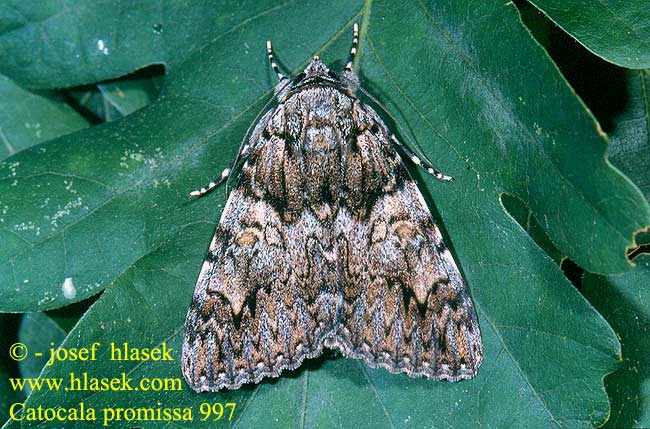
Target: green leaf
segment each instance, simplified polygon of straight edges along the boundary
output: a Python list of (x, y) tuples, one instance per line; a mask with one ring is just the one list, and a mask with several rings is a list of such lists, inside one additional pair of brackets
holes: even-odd
[[(246, 26), (248, 20), (291, 7), (311, 13), (307, 7), (285, 2), (272, 4), (264, 1), (245, 3), (229, 1), (216, 6), (211, 0), (198, 0), (191, 2), (167, 2), (163, 8), (159, 2), (152, 1), (126, 2), (113, 1), (93, 2), (79, 2), (72, 5), (57, 1), (43, 0), (27, 3), (21, 0), (5, 0), (0, 7), (0, 59), (0, 72), (31, 88), (58, 88), (84, 85), (119, 77), (153, 64), (163, 64), (172, 72), (191, 55), (204, 50), (205, 46), (218, 44), (228, 33)], [(24, 46), (34, 46), (38, 51), (24, 52)], [(241, 46), (240, 54), (246, 54), (250, 47)]]
[(80, 108), (86, 110), (102, 122), (111, 122), (136, 111), (149, 104), (158, 96), (162, 83), (162, 76), (142, 76), (135, 75), (120, 79), (89, 86), (69, 90), (68, 94), (77, 102)]
[(160, 91), (161, 83), (162, 78), (143, 78), (109, 82), (97, 85), (98, 89), (103, 95), (116, 109), (123, 117), (149, 104), (156, 98)]
[(644, 0), (632, 0), (609, 2), (594, 0), (580, 0), (569, 2), (561, 0), (529, 0), (534, 5), (560, 27), (592, 52), (606, 60), (623, 67), (637, 69), (650, 67), (650, 26), (647, 19), (650, 14), (650, 4)]
[(644, 428), (650, 426), (650, 410), (647, 405), (650, 398), (650, 365), (648, 361), (650, 354), (650, 284), (650, 255), (642, 254), (633, 261), (638, 265), (633, 271), (624, 274), (604, 276), (586, 274), (584, 280), (584, 294), (610, 323), (619, 336), (622, 348), (623, 366), (605, 379), (606, 387), (611, 399), (612, 405), (611, 417), (605, 427), (618, 428)]
[(28, 147), (88, 127), (87, 121), (76, 112), (53, 92), (34, 93), (22, 88), (5, 76), (0, 75), (0, 161)]
[(505, 210), (516, 220), (518, 224), (522, 226), (528, 234), (555, 263), (560, 266), (564, 257), (549, 239), (537, 220), (532, 213), (521, 200), (512, 196), (504, 193), (501, 197), (501, 201)]
[[(67, 333), (60, 327), (48, 316), (44, 313), (28, 313), (23, 316), (18, 336), (20, 342), (28, 346), (30, 353), (27, 359), (21, 361), (19, 365), (21, 377), (26, 378), (38, 378), (39, 374), (49, 359), (51, 348), (57, 348), (64, 339)], [(32, 393), (28, 385), (25, 394)], [(35, 356), (36, 352), (42, 353), (42, 356)]]
[[(323, 7), (315, 2), (280, 4), (260, 2), (242, 8), (235, 2), (217, 8), (193, 3), (191, 9), (149, 12), (155, 7), (142, 1), (126, 19), (139, 30), (154, 22), (163, 22), (166, 45), (177, 47), (169, 56), (169, 74), (160, 99), (123, 119), (48, 143), (46, 153), (28, 150), (0, 168), (1, 177), (19, 180), (14, 190), (0, 181), (2, 203), (8, 206), (0, 238), (6, 243), (0, 251), (0, 292), (4, 309), (19, 311), (60, 307), (108, 288), (65, 340), (65, 347), (89, 346), (97, 340), (106, 347), (97, 361), (60, 363), (45, 370), (43, 377), (69, 377), (70, 371), (117, 377), (123, 370), (133, 377), (180, 377), (178, 357), (185, 315), (199, 268), (225, 199), (221, 191), (191, 202), (186, 193), (215, 177), (231, 160), (250, 121), (270, 96), (274, 78), (265, 61), (264, 42), (272, 36), (281, 65), (295, 72), (315, 53), (339, 69), (346, 60), (352, 21), (362, 22), (361, 69), (364, 85), (393, 111), (440, 168), (457, 178), (449, 185), (421, 176), (421, 189), (429, 197), (469, 283), (478, 309), (486, 353), (478, 378), (455, 384), (417, 380), (372, 369), (348, 359), (326, 359), (276, 380), (232, 392), (196, 395), (185, 390), (162, 392), (33, 392), (29, 405), (141, 407), (197, 406), (204, 401), (237, 401), (239, 426), (360, 426), (372, 422), (379, 426), (585, 426), (603, 424), (610, 410), (601, 379), (618, 365), (618, 342), (607, 324), (569, 283), (559, 269), (500, 205), (501, 194), (512, 194), (529, 207), (557, 248), (585, 267), (600, 272), (619, 272), (631, 267), (624, 254), (634, 232), (650, 223), (650, 210), (638, 190), (604, 161), (605, 141), (596, 133), (596, 126), (543, 51), (522, 27), (516, 8), (497, 2), (470, 1), (455, 6), (414, 2), (339, 2)], [(120, 3), (60, 11), (44, 23), (25, 24), (47, 32), (46, 46), (54, 50), (57, 40), (69, 40), (70, 26), (58, 30), (52, 22), (66, 22), (82, 35), (67, 57), (61, 54), (19, 69), (31, 86), (74, 85), (92, 79), (105, 79), (160, 59), (161, 51), (133, 32), (133, 49), (113, 49), (100, 72), (92, 54), (74, 67), (65, 68), (68, 60), (85, 51), (96, 26), (115, 25), (114, 33), (124, 34)], [(175, 350), (175, 362), (141, 363), (108, 360), (109, 342), (126, 342), (144, 348), (166, 343)], [(191, 25), (200, 39), (169, 31), (171, 17), (201, 16)], [(61, 291), (65, 278), (73, 278), (77, 296), (70, 301)], [(56, 64), (65, 71), (48, 82), (48, 64)], [(0, 46), (10, 46), (19, 31), (0, 37)], [(146, 428), (172, 423), (140, 422)], [(28, 62), (14, 57), (8, 68)], [(36, 43), (24, 35), (21, 43)], [(13, 226), (32, 223), (34, 229)]]
[[(608, 160), (637, 185), (647, 199), (650, 199), (650, 112), (648, 89), (650, 69), (630, 70), (623, 69), (594, 56), (580, 45), (570, 43), (570, 37), (562, 32), (536, 8), (527, 3), (517, 4), (525, 24), (537, 41), (541, 43), (551, 56), (577, 93), (594, 114), (609, 137)], [(636, 244), (650, 244), (650, 233), (639, 232), (635, 238)]]
[(616, 119), (614, 130), (609, 134), (610, 146), (608, 151), (610, 161), (637, 185), (646, 198), (650, 201), (650, 69), (644, 70), (628, 70), (625, 74), (625, 79), (627, 91), (627, 102), (625, 108)]
[(0, 428), (3, 429), (19, 429), (20, 427), (20, 422), (15, 420), (10, 419), (5, 422), (5, 424)]

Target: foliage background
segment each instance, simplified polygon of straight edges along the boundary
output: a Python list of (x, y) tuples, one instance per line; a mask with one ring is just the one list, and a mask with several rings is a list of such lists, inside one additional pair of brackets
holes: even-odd
[[(650, 226), (650, 104), (648, 97), (650, 58), (650, 7), (643, 1), (610, 2), (538, 0), (527, 2), (333, 2), (325, 9), (315, 2), (69, 2), (40, 0), (29, 3), (6, 1), (0, 8), (0, 268), (0, 417), (7, 418), (8, 404), (26, 399), (28, 406), (193, 406), (205, 401), (238, 401), (234, 427), (325, 427), (453, 427), (650, 426), (648, 343), (650, 265), (648, 233), (634, 234)], [(208, 181), (230, 161), (249, 123), (269, 97), (274, 81), (263, 56), (264, 40), (272, 38), (282, 65), (295, 73), (316, 52), (334, 67), (343, 66), (354, 21), (361, 22), (362, 44), (358, 67), (364, 85), (383, 102), (440, 168), (457, 178), (449, 187), (413, 171), (467, 278), (478, 309), (487, 355), (477, 379), (455, 384), (412, 380), (330, 354), (282, 377), (233, 392), (198, 395), (188, 392), (15, 392), (9, 387), (8, 377), (64, 377), (71, 371), (107, 376), (180, 376), (178, 364), (111, 362), (62, 363), (42, 370), (43, 362), (31, 357), (18, 364), (8, 358), (7, 347), (19, 340), (34, 350), (61, 343), (68, 347), (127, 341), (149, 348), (165, 341), (178, 350), (185, 313), (200, 265), (225, 198), (221, 192), (190, 202), (186, 192)], [(197, 420), (191, 424), (175, 422), (122, 422), (128, 427), (206, 426)], [(60, 287), (67, 276), (73, 278), (77, 295), (66, 299)], [(93, 427), (92, 422), (69, 423), (65, 427)], [(46, 423), (23, 422), (22, 426), (55, 427)]]

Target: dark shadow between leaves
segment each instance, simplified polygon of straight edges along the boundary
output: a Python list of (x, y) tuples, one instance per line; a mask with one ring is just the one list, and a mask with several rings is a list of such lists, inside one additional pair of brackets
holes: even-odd
[(567, 278), (579, 291), (583, 291), (583, 277), (585, 272), (583, 268), (578, 265), (570, 259), (565, 257), (562, 261), (560, 267)]
[(18, 340), (18, 329), (22, 318), (22, 314), (14, 314), (6, 313), (4, 314), (0, 314), (0, 350), (2, 358), (0, 365), (8, 370), (8, 373), (13, 374), (19, 374), (17, 363), (14, 359), (9, 359), (9, 347)]
[(596, 117), (604, 132), (608, 133), (614, 130), (616, 117), (624, 111), (628, 103), (629, 97), (626, 84), (625, 69), (610, 63), (593, 54), (551, 21), (536, 8), (524, 0), (514, 1), (521, 14), (522, 20), (538, 42), (545, 48), (564, 76), (582, 100)]
[(650, 254), (650, 229), (645, 230), (639, 231), (635, 234), (634, 239), (636, 246), (630, 248), (628, 252), (628, 258), (633, 259), (641, 254)]
[(9, 418), (8, 412), (10, 404), (14, 402), (24, 401), (25, 397), (24, 392), (20, 390), (14, 390), (9, 381), (10, 377), (20, 377), (18, 362), (10, 358), (10, 349), (12, 345), (18, 341), (18, 329), (22, 318), (22, 314), (0, 314), (0, 374), (3, 378), (0, 378), (0, 418), (3, 421)]
[(126, 75), (118, 78), (100, 82), (93, 84), (70, 88), (60, 92), (66, 102), (89, 122), (94, 125), (118, 119), (124, 115), (108, 102), (103, 95), (98, 85), (105, 84), (114, 85), (119, 94), (119, 84), (130, 85), (137, 85), (140, 89), (148, 94), (149, 99), (149, 103), (153, 102), (160, 94), (164, 82), (165, 68), (163, 64), (153, 64)]
[(540, 225), (533, 213), (524, 201), (510, 193), (501, 193), (499, 197), (501, 205), (505, 213), (515, 220), (527, 233), (532, 240), (560, 266), (565, 257), (556, 247)]
[(69, 333), (78, 321), (99, 298), (103, 294), (103, 289), (102, 291), (90, 297), (78, 302), (52, 310), (47, 311), (46, 314), (60, 327), (67, 333)]
[(629, 255), (629, 258), (632, 259), (642, 254), (650, 254), (650, 244), (643, 244), (634, 248)]

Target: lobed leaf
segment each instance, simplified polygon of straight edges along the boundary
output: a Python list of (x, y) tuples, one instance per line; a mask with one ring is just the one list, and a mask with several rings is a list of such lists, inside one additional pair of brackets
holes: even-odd
[(606, 2), (595, 0), (580, 0), (569, 2), (558, 0), (530, 0), (530, 2), (576, 40), (592, 52), (606, 60), (623, 67), (638, 69), (650, 67), (650, 5), (643, 0), (610, 1)]
[[(250, 121), (270, 96), (274, 79), (264, 59), (264, 42), (272, 37), (281, 65), (295, 72), (315, 53), (339, 68), (345, 63), (352, 21), (361, 21), (362, 44), (359, 67), (364, 85), (392, 111), (442, 170), (457, 177), (451, 185), (418, 178), (464, 271), (478, 309), (487, 354), (477, 379), (455, 384), (408, 379), (340, 358), (318, 360), (278, 379), (232, 392), (198, 395), (188, 391), (146, 392), (33, 392), (28, 405), (118, 407), (197, 406), (204, 401), (237, 401), (236, 426), (349, 426), (375, 422), (378, 427), (486, 426), (579, 427), (603, 424), (610, 410), (601, 379), (618, 366), (619, 342), (605, 321), (568, 282), (560, 270), (500, 204), (503, 194), (513, 195), (529, 207), (558, 250), (595, 272), (619, 272), (632, 268), (624, 253), (634, 232), (650, 224), (650, 209), (636, 188), (605, 161), (606, 144), (595, 124), (546, 55), (522, 27), (516, 8), (499, 2), (470, 1), (459, 4), (375, 2), (334, 2), (324, 9), (314, 2), (223, 4), (218, 10), (206, 3), (159, 11), (154, 3), (140, 2), (122, 23), (124, 3), (90, 5), (43, 15), (0, 37), (0, 49), (36, 42), (29, 35), (35, 28), (49, 35), (40, 50), (60, 50), (46, 61), (16, 57), (2, 68), (19, 74), (29, 86), (66, 86), (115, 77), (153, 62), (166, 62), (169, 71), (160, 99), (123, 119), (47, 143), (45, 153), (28, 149), (0, 167), (0, 202), (8, 207), (0, 233), (0, 290), (2, 310), (19, 311), (54, 308), (89, 297), (110, 285), (65, 340), (66, 347), (127, 342), (144, 348), (166, 343), (176, 351), (174, 363), (111, 361), (106, 353), (93, 362), (57, 364), (45, 370), (42, 377), (67, 377), (71, 371), (116, 376), (123, 371), (133, 377), (180, 377), (178, 357), (184, 318), (198, 271), (225, 198), (221, 191), (191, 202), (186, 193), (212, 179), (230, 162)], [(146, 41), (159, 39), (140, 29), (162, 21), (164, 41), (154, 47)], [(123, 34), (127, 24), (137, 29), (117, 50), (105, 34)], [(73, 278), (76, 296), (68, 300), (61, 289), (66, 278)], [(142, 421), (130, 424), (160, 428), (181, 423)], [(71, 33), (82, 35), (74, 45), (58, 46)], [(176, 27), (189, 17), (196, 17), (191, 29)], [(95, 52), (99, 36), (110, 54)], [(48, 81), (49, 64), (63, 71)], [(45, 423), (25, 422), (23, 426), (45, 427)], [(83, 427), (101, 426), (101, 422), (83, 422)]]
[(647, 359), (650, 354), (650, 291), (647, 287), (650, 283), (650, 255), (642, 254), (634, 260), (637, 266), (633, 271), (624, 274), (603, 276), (586, 274), (584, 280), (584, 294), (596, 308), (607, 319), (618, 334), (621, 341), (623, 364), (620, 369), (606, 378), (605, 383), (612, 402), (611, 416), (605, 427), (610, 428), (641, 428), (650, 426), (650, 409), (647, 404), (650, 399), (650, 366)]

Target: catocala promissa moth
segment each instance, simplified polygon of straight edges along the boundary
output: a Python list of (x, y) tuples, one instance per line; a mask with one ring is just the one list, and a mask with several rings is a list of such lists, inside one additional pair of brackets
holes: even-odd
[(417, 377), (455, 381), (473, 377), (482, 363), (483, 347), (476, 313), (465, 283), (418, 188), (402, 162), (399, 152), (440, 180), (451, 180), (399, 142), (375, 111), (356, 96), (357, 91), (364, 92), (352, 67), (358, 44), (358, 27), (355, 23), (349, 61), (339, 76), (330, 70), (315, 56), (303, 71), (292, 79), (283, 75), (274, 61), (271, 44), (267, 42), (268, 57), (279, 81), (275, 89), (276, 106), (265, 113), (257, 123), (248, 142), (243, 141), (236, 159), (220, 178), (190, 195), (205, 195), (231, 174), (242, 159), (237, 185), (230, 194), (196, 284), (192, 302), (187, 315), (182, 352), (182, 374), (196, 392), (239, 388), (242, 384), (259, 382), (264, 377), (276, 377), (285, 369), (296, 369), (304, 359), (321, 355), (323, 347), (339, 350), (344, 356), (364, 360), (369, 366)]

